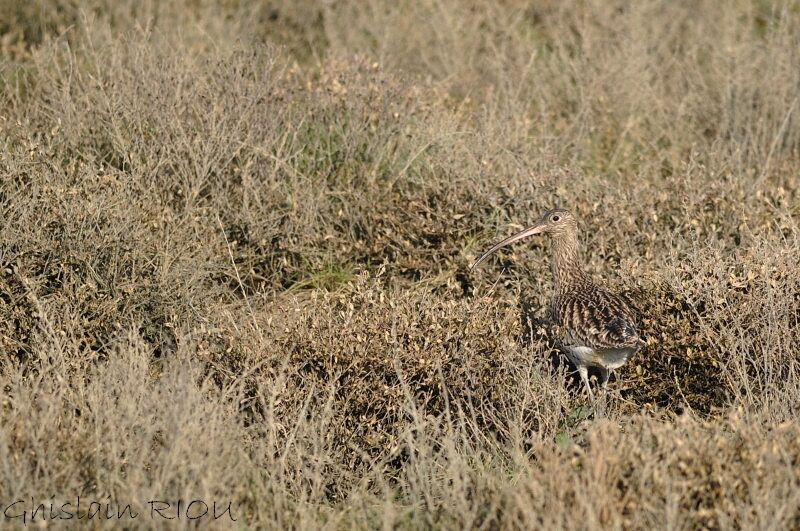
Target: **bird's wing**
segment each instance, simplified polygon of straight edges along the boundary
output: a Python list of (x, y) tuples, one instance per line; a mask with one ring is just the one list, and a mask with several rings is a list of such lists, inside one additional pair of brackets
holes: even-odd
[(563, 294), (554, 299), (552, 309), (554, 322), (559, 327), (563, 341), (567, 344), (585, 346), (598, 350), (611, 349), (631, 348), (640, 346), (642, 343), (636, 330), (636, 324), (633, 312), (621, 298), (599, 287), (585, 292), (575, 292)]

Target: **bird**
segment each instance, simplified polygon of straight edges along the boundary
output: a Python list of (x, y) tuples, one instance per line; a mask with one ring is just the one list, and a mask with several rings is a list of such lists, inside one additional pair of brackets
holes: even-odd
[(619, 368), (645, 344), (637, 332), (636, 314), (624, 299), (594, 281), (581, 267), (577, 219), (568, 209), (556, 208), (545, 212), (535, 224), (496, 243), (471, 265), (472, 270), (498, 250), (533, 235), (549, 235), (552, 241), (551, 268), (554, 286), (554, 290), (550, 306), (550, 315), (558, 345), (576, 368), (591, 400), (595, 401), (588, 377), (588, 368), (593, 367), (600, 369), (600, 383), (605, 393), (611, 372)]

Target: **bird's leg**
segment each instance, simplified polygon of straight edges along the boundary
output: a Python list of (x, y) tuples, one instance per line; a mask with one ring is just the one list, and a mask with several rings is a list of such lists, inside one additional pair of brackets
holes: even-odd
[(578, 365), (578, 371), (583, 382), (587, 390), (590, 399), (594, 404), (594, 398), (589, 381), (588, 376), (588, 368), (584, 365)]
[(601, 380), (600, 382), (605, 392), (606, 390), (607, 392), (607, 384), (610, 377), (611, 371), (610, 369), (604, 368), (601, 367)]
[(607, 402), (608, 390), (607, 384), (611, 373), (611, 370), (601, 366), (600, 371), (600, 382), (603, 390), (602, 399), (602, 406), (604, 410)]

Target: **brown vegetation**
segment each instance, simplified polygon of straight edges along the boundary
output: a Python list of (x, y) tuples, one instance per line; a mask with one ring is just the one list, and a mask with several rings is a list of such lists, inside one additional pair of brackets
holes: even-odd
[[(147, 499), (231, 501), (240, 524), (280, 528), (796, 528), (800, 526), (800, 13), (795, 2), (545, 1), (251, 1), (105, 2), (0, 0), (0, 449), (0, 502), (83, 498), (135, 504), (144, 514)], [(646, 347), (612, 378), (606, 416), (592, 419), (586, 398), (546, 339), (545, 310), (551, 289), (546, 241), (517, 246), (470, 273), (467, 266), (487, 244), (556, 205), (571, 208), (581, 222), (587, 270), (627, 296), (639, 311)], [(138, 525), (159, 527), (167, 522), (141, 517)]]

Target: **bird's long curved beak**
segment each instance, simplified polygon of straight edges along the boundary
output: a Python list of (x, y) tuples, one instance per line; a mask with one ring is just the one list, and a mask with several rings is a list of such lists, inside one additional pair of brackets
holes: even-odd
[(545, 225), (543, 222), (539, 222), (534, 225), (527, 228), (501, 241), (493, 246), (487, 251), (477, 260), (472, 265), (469, 270), (472, 270), (481, 263), (493, 253), (498, 250), (511, 244), (527, 237), (541, 233), (545, 229)]

